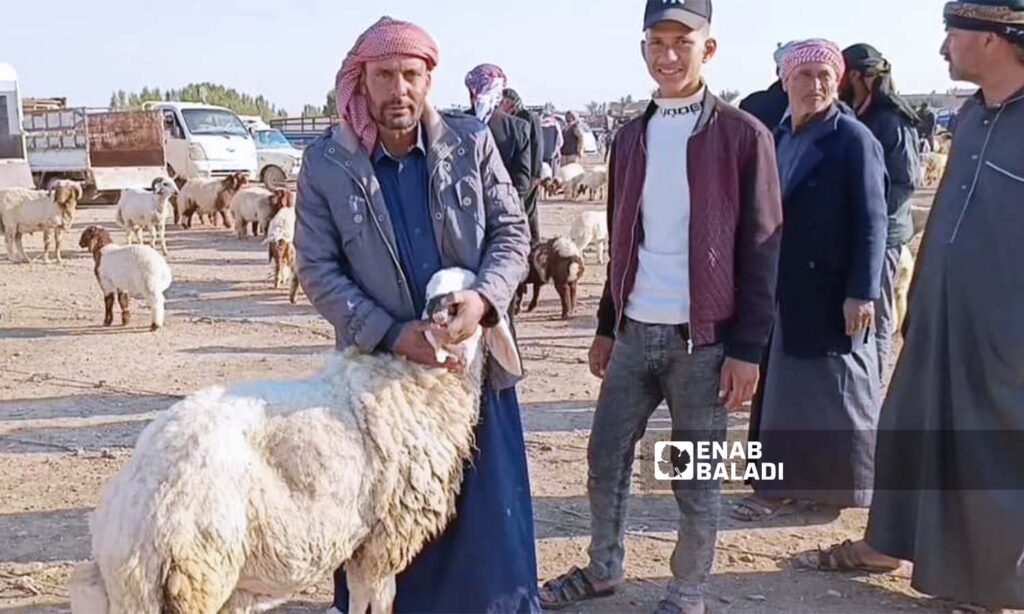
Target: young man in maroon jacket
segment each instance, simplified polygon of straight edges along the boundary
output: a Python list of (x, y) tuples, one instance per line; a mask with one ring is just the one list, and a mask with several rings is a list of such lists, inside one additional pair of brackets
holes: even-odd
[[(739, 410), (752, 398), (758, 381), (758, 365), (771, 331), (782, 216), (779, 182), (773, 137), (755, 118), (720, 101), (703, 82), (700, 68), (714, 56), (718, 44), (710, 36), (711, 0), (649, 0), (645, 13), (643, 55), (660, 91), (644, 115), (622, 128), (611, 151), (608, 217), (611, 239), (611, 259), (599, 313), (599, 327), (590, 352), (590, 371), (604, 379), (590, 438), (588, 491), (592, 518), (589, 565), (548, 582), (541, 590), (542, 606), (554, 609), (612, 593), (623, 580), (625, 515), (635, 448), (655, 407), (667, 400), (675, 436), (697, 441), (723, 441), (726, 433), (726, 410)], [(671, 560), (673, 578), (656, 610), (658, 614), (703, 614), (703, 593), (713, 563), (720, 504), (719, 481), (678, 481), (673, 489), (680, 510), (679, 539)]]

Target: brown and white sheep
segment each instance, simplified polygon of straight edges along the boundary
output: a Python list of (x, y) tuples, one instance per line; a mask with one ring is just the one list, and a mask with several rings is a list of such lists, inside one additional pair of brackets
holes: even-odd
[(290, 303), (295, 304), (299, 285), (297, 273), (297, 257), (294, 244), (296, 217), (293, 199), (286, 199), (283, 206), (279, 209), (270, 222), (265, 242), (268, 246), (268, 255), (273, 268), (273, 282), (275, 290), (290, 281)]
[(190, 179), (181, 190), (179, 197), (179, 206), (181, 210), (181, 221), (184, 228), (191, 228), (193, 215), (197, 213), (201, 215), (212, 215), (215, 221), (218, 214), (223, 220), (226, 228), (232, 228), (232, 223), (228, 214), (232, 200), (238, 191), (248, 184), (248, 176), (243, 172), (237, 172), (221, 179), (214, 178)]
[(559, 237), (538, 244), (532, 249), (529, 260), (529, 276), (518, 289), (515, 304), (516, 314), (522, 309), (522, 303), (529, 285), (534, 286), (532, 299), (526, 311), (531, 312), (536, 308), (541, 287), (549, 282), (553, 283), (561, 299), (562, 319), (568, 319), (574, 314), (577, 301), (577, 284), (584, 274), (585, 268), (582, 252), (569, 238)]
[(289, 190), (285, 188), (268, 189), (261, 186), (249, 186), (239, 191), (234, 197), (231, 203), (231, 209), (239, 240), (245, 237), (251, 225), (252, 236), (266, 236), (270, 222), (281, 209), (294, 203), (294, 194)]
[(46, 191), (17, 188), (0, 189), (0, 231), (5, 235), (8, 257), (11, 261), (24, 263), (29, 261), (23, 246), (22, 239), (23, 235), (42, 231), (44, 241), (43, 262), (50, 262), (50, 252), (53, 251), (57, 262), (62, 264), (61, 243), (61, 234), (71, 229), (78, 202), (83, 196), (83, 189), (77, 182), (61, 180), (54, 182), (50, 190)]

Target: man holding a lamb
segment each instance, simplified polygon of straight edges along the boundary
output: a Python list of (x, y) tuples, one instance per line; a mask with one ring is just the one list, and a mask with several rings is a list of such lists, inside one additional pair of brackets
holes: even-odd
[[(298, 192), (296, 240), (301, 285), (316, 309), (336, 328), (338, 349), (356, 347), (368, 352), (393, 353), (425, 366), (460, 370), (465, 367), (456, 356), (440, 362), (426, 333), (458, 344), (482, 327), (498, 325), (527, 269), (529, 230), (523, 209), (487, 127), (472, 116), (439, 114), (427, 101), (433, 71), (439, 60), (437, 45), (427, 33), (413, 24), (383, 18), (358, 39), (337, 76), (337, 100), (341, 126), (307, 149)], [(485, 364), (483, 392), (473, 458), (467, 468), (457, 504), (457, 514), (440, 537), (429, 544), (397, 579), (396, 612), (530, 612), (538, 610), (534, 537), (525, 450), (514, 376), (492, 359)], [(427, 302), (427, 284), (438, 271), (453, 267), (468, 269), (477, 275), (471, 289), (454, 294), (454, 320), (442, 331), (420, 320)], [(350, 603), (344, 572), (336, 574), (336, 608), (343, 613)]]

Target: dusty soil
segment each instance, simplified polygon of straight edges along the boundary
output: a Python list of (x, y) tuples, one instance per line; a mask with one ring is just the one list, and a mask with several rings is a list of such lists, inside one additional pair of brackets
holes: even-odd
[[(168, 294), (169, 328), (154, 335), (148, 332), (149, 312), (138, 304), (130, 327), (102, 328), (102, 302), (88, 254), (69, 247), (64, 265), (0, 263), (0, 612), (67, 612), (66, 580), (73, 563), (89, 558), (88, 511), (97, 501), (101, 485), (126, 460), (137, 435), (149, 420), (187, 393), (209, 385), (255, 378), (300, 376), (315, 371), (332, 345), (332, 332), (305, 301), (289, 306), (284, 292), (270, 289), (265, 253), (256, 240), (241, 241), (222, 229), (198, 226), (192, 231), (171, 230), (169, 243), (176, 282)], [(545, 288), (539, 310), (522, 318), (518, 329), (529, 376), (520, 389), (525, 414), (541, 579), (585, 562), (588, 520), (585, 450), (598, 384), (584, 364), (604, 273), (590, 255), (578, 317), (568, 322), (557, 321), (558, 301), (553, 289)], [(755, 529), (724, 521), (709, 603), (711, 612), (941, 612), (950, 608), (911, 591), (908, 571), (878, 577), (838, 576), (792, 570), (786, 562), (794, 553), (862, 535), (867, 513), (854, 509), (836, 517), (814, 514), (786, 518)], [(652, 609), (667, 575), (677, 513), (670, 494), (640, 492), (631, 505), (628, 585), (617, 596), (576, 610), (582, 612), (638, 612)], [(542, 204), (545, 234), (563, 233), (578, 210), (599, 205), (555, 202)], [(322, 612), (331, 597), (326, 579), (284, 612)], [(76, 245), (79, 231), (90, 223), (113, 227), (113, 208), (98, 206), (81, 209), (69, 245)], [(38, 253), (42, 240), (37, 236), (25, 240), (30, 253)], [(729, 484), (727, 501), (743, 495), (741, 487)], [(654, 418), (655, 426), (668, 424), (663, 409)], [(736, 416), (734, 427), (743, 431), (745, 417)]]

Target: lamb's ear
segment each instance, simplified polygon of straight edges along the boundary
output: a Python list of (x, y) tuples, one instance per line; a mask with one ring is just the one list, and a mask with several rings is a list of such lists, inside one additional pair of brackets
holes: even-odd
[(484, 338), (490, 353), (505, 370), (516, 377), (521, 377), (523, 372), (519, 353), (507, 318), (503, 317), (497, 326), (489, 329), (485, 329)]

